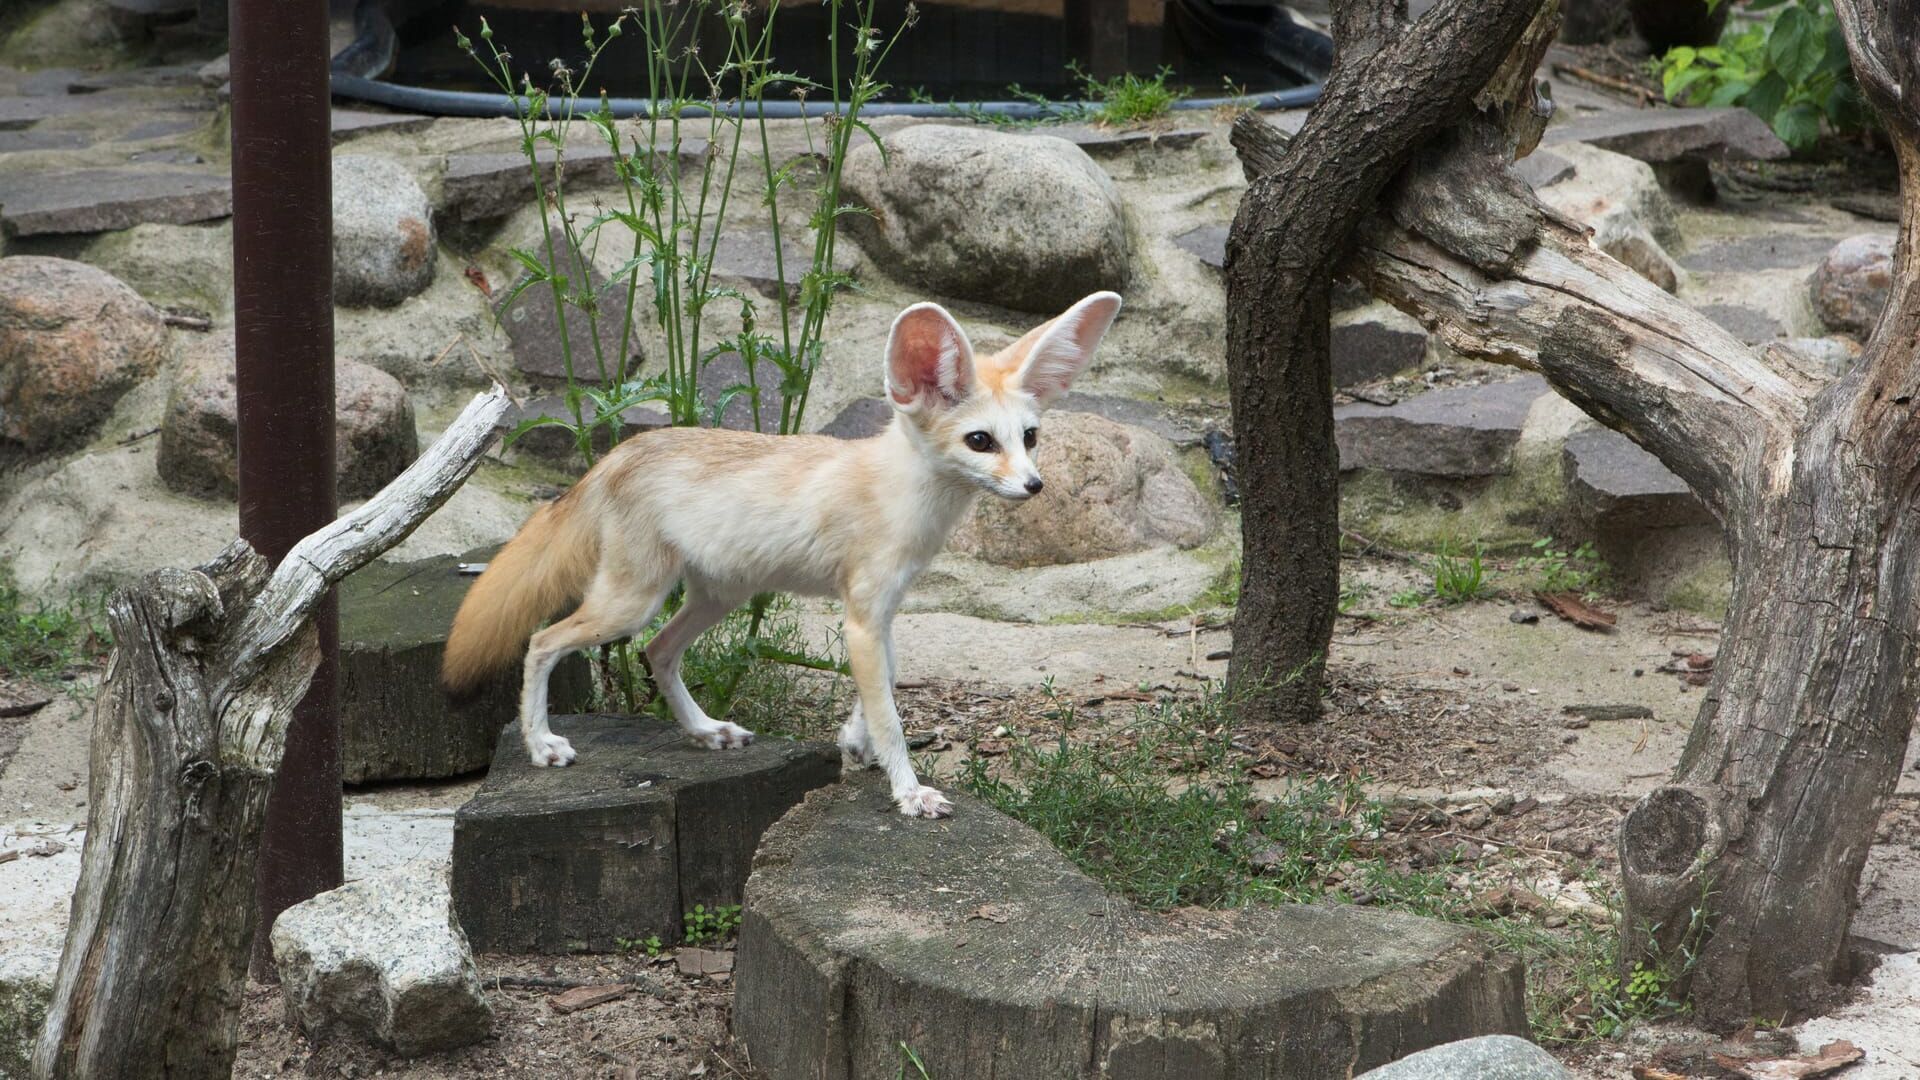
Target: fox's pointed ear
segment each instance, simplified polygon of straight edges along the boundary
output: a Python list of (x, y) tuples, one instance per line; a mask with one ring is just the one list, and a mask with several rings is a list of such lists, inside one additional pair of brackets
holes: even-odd
[(905, 408), (921, 403), (940, 407), (956, 403), (969, 395), (973, 380), (973, 351), (967, 336), (950, 314), (936, 303), (918, 303), (906, 309), (894, 320), (886, 349), (886, 387), (895, 405)]
[(1016, 372), (1017, 383), (1044, 405), (1066, 392), (1072, 380), (1087, 364), (1121, 307), (1121, 296), (1112, 292), (1099, 292), (1089, 296), (1029, 335), (1032, 340)]

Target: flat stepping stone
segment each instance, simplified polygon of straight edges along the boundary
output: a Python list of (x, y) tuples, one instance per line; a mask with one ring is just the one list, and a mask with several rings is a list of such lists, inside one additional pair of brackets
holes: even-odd
[(126, 229), (141, 224), (185, 224), (230, 216), (232, 201), (230, 178), (221, 174), (161, 167), (131, 167), (0, 175), (0, 230), (10, 236), (98, 233)]
[(1721, 108), (1681, 108), (1612, 110), (1550, 126), (1541, 140), (1546, 146), (1578, 141), (1658, 165), (1685, 162), (1713, 162), (1782, 160), (1791, 153), (1765, 122), (1744, 108)]
[(1773, 316), (1757, 309), (1735, 304), (1707, 304), (1698, 306), (1698, 311), (1745, 343), (1751, 345), (1760, 344), (1784, 336), (1785, 328)]
[(330, 134), (332, 145), (337, 145), (362, 136), (383, 133), (409, 134), (423, 131), (433, 124), (433, 117), (415, 114), (336, 108), (330, 111)]
[[(440, 778), (476, 772), (491, 763), (501, 733), (516, 721), (521, 677), (517, 663), (494, 678), (469, 700), (454, 704), (439, 687), (439, 669), (453, 615), (476, 577), (457, 573), (459, 562), (486, 562), (494, 548), (412, 562), (375, 561), (349, 577), (340, 586), (340, 704), (343, 778), (347, 782)], [(561, 663), (549, 686), (554, 707), (569, 711), (585, 707), (591, 699), (591, 672), (584, 656), (576, 654)]]
[(936, 1077), (1109, 1078), (1344, 1077), (1430, 1046), (1474, 1035), (1525, 1032), (1521, 965), (1474, 932), (1430, 920), (1348, 906), (1291, 906), (1154, 914), (1104, 890), (1031, 829), (965, 796), (954, 796), (955, 817), (935, 822), (905, 820), (892, 812), (880, 777), (865, 773), (854, 782), (818, 791), (766, 833), (749, 881), (735, 969), (734, 1029), (757, 1067), (774, 1080), (890, 1080), (898, 1075), (903, 1041)]
[(1203, 263), (1216, 270), (1224, 270), (1229, 225), (1201, 225), (1180, 234), (1173, 239), (1174, 245), (1198, 257)]
[[(517, 150), (506, 152), (472, 152), (447, 155), (438, 209), (453, 221), (474, 222), (498, 219), (534, 202), (534, 178), (525, 155)], [(569, 145), (564, 158), (568, 186), (605, 186), (618, 181), (612, 152), (605, 146), (583, 140), (577, 145)], [(693, 168), (705, 159), (707, 141), (699, 139), (684, 139), (678, 161), (682, 169)], [(551, 185), (555, 174), (555, 154), (550, 146), (539, 149), (542, 185)]]
[(1205, 129), (1154, 130), (1150, 129), (1122, 130), (1082, 124), (1038, 127), (1032, 133), (1066, 139), (1078, 146), (1090, 156), (1098, 159), (1111, 158), (1137, 150), (1178, 150), (1192, 147), (1210, 133)]
[(1335, 432), (1341, 471), (1364, 469), (1442, 478), (1469, 478), (1502, 475), (1510, 470), (1512, 455), (1533, 404), (1549, 390), (1544, 378), (1532, 375), (1478, 386), (1431, 390), (1394, 405), (1350, 404), (1335, 408)]
[(1575, 433), (1564, 442), (1562, 454), (1563, 472), (1575, 510), (1601, 529), (1652, 528), (1711, 524), (1715, 519), (1686, 483), (1653, 455), (1612, 429), (1598, 428)]
[(838, 779), (841, 755), (834, 746), (763, 737), (747, 747), (714, 752), (692, 743), (676, 725), (648, 717), (554, 716), (552, 729), (570, 740), (579, 757), (567, 768), (535, 768), (514, 728), (502, 732), (486, 783), (456, 814), (452, 861), (455, 911), (477, 951), (613, 952), (621, 942), (656, 935), (669, 942), (680, 938), (683, 913), (697, 904), (714, 907), (739, 903), (760, 835), (809, 791)]

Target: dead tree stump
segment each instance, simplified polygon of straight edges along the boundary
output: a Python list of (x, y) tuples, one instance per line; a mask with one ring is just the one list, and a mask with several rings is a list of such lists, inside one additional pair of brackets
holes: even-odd
[(240, 1005), (255, 922), (254, 877), (267, 798), (282, 758), (292, 709), (305, 693), (319, 659), (318, 636), (308, 616), (339, 581), (397, 543), (452, 494), (476, 466), (508, 401), (499, 388), (471, 403), (429, 450), (375, 498), (299, 542), (273, 571), (246, 542), (237, 540), (210, 563), (194, 570), (166, 569), (114, 594), (107, 607), (115, 646), (99, 696), (91, 745), (89, 815), (82, 865), (52, 999), (33, 1057), (32, 1072), (40, 1080), (163, 1077), (173, 1080), (224, 1080), (232, 1071)]
[[(340, 586), (340, 701), (343, 779), (348, 783), (449, 777), (482, 770), (491, 761), (501, 728), (517, 715), (520, 686), (519, 667), (499, 673), (469, 700), (451, 702), (439, 685), (441, 661), (452, 618), (475, 577), (458, 574), (459, 562), (485, 562), (497, 547), (409, 562), (376, 561), (351, 576)], [(575, 653), (555, 668), (550, 684), (550, 699), (560, 712), (586, 708), (591, 696), (591, 675), (585, 656)]]
[(454, 908), (475, 950), (559, 952), (614, 951), (620, 939), (678, 939), (686, 909), (738, 904), (761, 834), (811, 790), (838, 779), (840, 756), (835, 746), (764, 737), (743, 748), (715, 752), (692, 743), (675, 724), (651, 718), (595, 715), (552, 718), (553, 729), (571, 740), (580, 757), (568, 768), (534, 768), (515, 726), (501, 734), (492, 768), (482, 789), (456, 815), (453, 854)]
[(1035, 831), (972, 800), (957, 796), (955, 817), (937, 822), (906, 821), (893, 814), (878, 782), (866, 778), (813, 792), (765, 835), (748, 886), (736, 968), (735, 1030), (758, 1068), (777, 1080), (890, 1080), (900, 1074), (904, 1042), (933, 1076), (1185, 1080), (1249, 1076), (1316, 1079), (1349, 1075), (1439, 1043), (1481, 1034), (1526, 1032), (1521, 966), (1475, 933), (1430, 920), (1351, 907), (1292, 906), (1164, 915), (1141, 911), (1088, 878)]

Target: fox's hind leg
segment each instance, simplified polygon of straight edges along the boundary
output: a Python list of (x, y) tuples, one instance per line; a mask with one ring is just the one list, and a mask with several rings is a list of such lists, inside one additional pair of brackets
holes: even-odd
[(713, 720), (692, 698), (682, 679), (680, 669), (683, 655), (698, 636), (722, 620), (739, 602), (737, 598), (721, 595), (720, 591), (698, 581), (690, 575), (686, 580), (683, 605), (647, 645), (646, 653), (655, 680), (680, 726), (697, 741), (711, 749), (746, 746), (755, 738), (751, 731), (733, 723)]
[(525, 660), (520, 721), (523, 737), (534, 766), (563, 766), (571, 764), (576, 755), (568, 740), (551, 732), (548, 721), (548, 680), (555, 666), (569, 653), (640, 633), (657, 614), (673, 582), (675, 569), (662, 562), (635, 574), (632, 566), (602, 566), (575, 613), (532, 636)]

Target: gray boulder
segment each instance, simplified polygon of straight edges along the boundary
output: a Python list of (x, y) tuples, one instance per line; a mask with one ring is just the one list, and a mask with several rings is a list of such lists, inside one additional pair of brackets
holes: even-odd
[(1094, 291), (1125, 288), (1129, 271), (1129, 243), (1121, 203), (1112, 181), (1081, 148), (1056, 137), (924, 124), (887, 136), (887, 159), (872, 143), (862, 142), (847, 156), (842, 179), (847, 201), (872, 211), (840, 218), (849, 234), (882, 270), (921, 291), (1051, 315)]
[(99, 269), (69, 260), (35, 256), (0, 258), (0, 446), (9, 443), (33, 452), (80, 439), (110, 411), (121, 395), (160, 368), (167, 338), (161, 314), (120, 280)]
[(341, 154), (333, 159), (333, 194), (334, 284), (336, 304), (355, 307), (390, 307), (424, 290), (432, 280), (436, 261), (436, 246), (430, 202), (408, 169), (389, 158)]
[(1167, 544), (1190, 548), (1205, 542), (1219, 525), (1220, 512), (1214, 501), (1203, 495), (1179, 462), (1172, 444), (1158, 435), (1092, 414), (1054, 411), (1042, 423), (1036, 464), (1047, 485), (1039, 495), (1020, 504), (985, 495), (954, 535), (949, 548), (1002, 566), (1027, 567), (1091, 561)]
[(1436, 1046), (1359, 1075), (1355, 1080), (1573, 1080), (1573, 1074), (1543, 1049), (1524, 1039), (1510, 1035), (1487, 1035)]
[(275, 922), (269, 936), (290, 1019), (315, 1040), (346, 1033), (407, 1056), (462, 1047), (485, 1038), (492, 1020), (467, 938), (453, 915), (446, 865), (421, 862), (347, 884), (285, 910)]
[[(230, 332), (199, 339), (188, 351), (176, 375), (162, 423), (156, 467), (168, 489), (188, 494), (230, 498), (237, 496), (237, 414), (234, 342)], [(369, 497), (400, 474), (418, 455), (418, 439), (412, 405), (400, 382), (382, 370), (348, 358), (335, 361), (337, 491), (342, 499)]]
[(1864, 339), (1869, 335), (1887, 302), (1891, 285), (1895, 244), (1893, 236), (1885, 234), (1867, 234), (1847, 238), (1836, 245), (1814, 271), (1810, 283), (1811, 298), (1817, 315), (1830, 330)]

